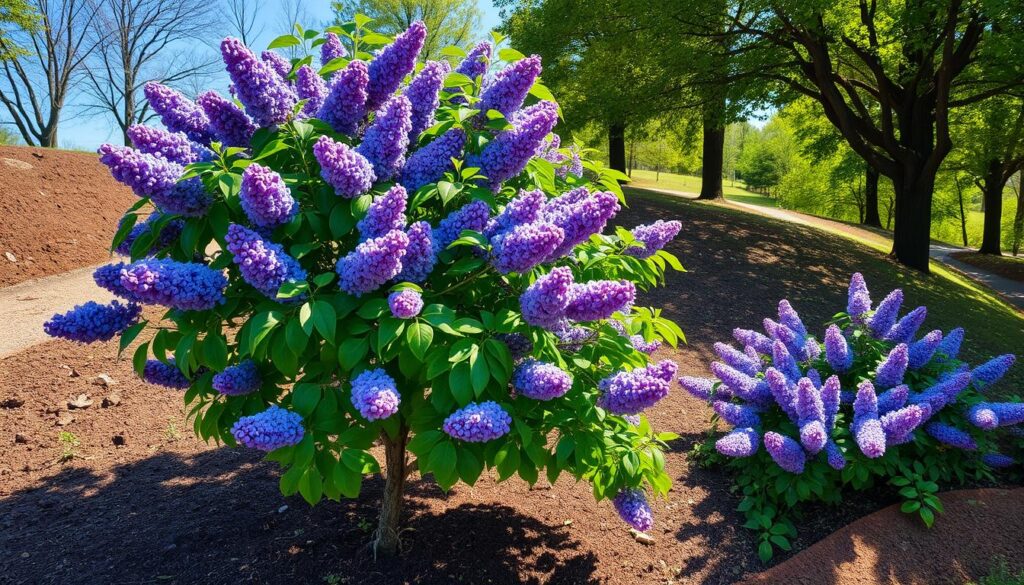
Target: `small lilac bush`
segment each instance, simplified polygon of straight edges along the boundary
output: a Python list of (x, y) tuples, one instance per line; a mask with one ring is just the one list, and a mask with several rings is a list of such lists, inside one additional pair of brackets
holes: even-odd
[[(641, 413), (666, 395), (676, 364), (650, 361), (649, 351), (682, 338), (681, 330), (656, 310), (636, 305), (636, 294), (663, 283), (667, 269), (682, 270), (676, 257), (661, 248), (680, 230), (678, 222), (605, 234), (608, 223), (625, 203), (617, 182), (625, 177), (558, 145), (558, 106), (539, 80), (541, 60), (481, 43), (453, 68), (447, 63), (416, 64), (426, 29), (418, 22), (391, 43), (359, 23), (277, 38), (261, 56), (233, 38), (220, 45), (237, 100), (206, 91), (195, 100), (155, 83), (146, 90), (167, 129), (133, 129), (134, 148), (103, 145), (100, 160), (141, 198), (122, 219), (111, 249), (129, 258), (97, 270), (96, 283), (125, 299), (107, 306), (90, 303), (48, 322), (47, 333), (87, 343), (119, 336), (122, 351), (133, 344), (135, 369), (148, 381), (181, 390), (199, 437), (265, 451), (284, 467), (280, 489), (315, 504), (322, 498), (358, 497), (363, 476), (386, 468), (386, 495), (374, 546), (384, 553), (396, 552), (401, 489), (407, 474), (418, 468), (447, 490), (461, 480), (471, 485), (489, 468), (502, 480), (517, 474), (532, 485), (543, 472), (552, 483), (564, 472), (590, 483), (597, 499), (610, 499), (632, 527), (646, 531), (653, 523), (647, 495), (666, 495), (671, 485), (661, 450), (673, 434), (654, 432)], [(321, 60), (282, 58), (273, 48), (303, 44)], [(158, 322), (142, 319), (141, 304), (166, 307)], [(379, 440), (386, 453), (380, 462), (370, 450)]]
[(893, 291), (874, 307), (864, 278), (858, 273), (851, 278), (847, 308), (829, 322), (821, 339), (813, 336), (787, 300), (779, 302), (778, 320), (764, 319), (764, 333), (747, 329), (734, 329), (733, 336), (740, 345), (714, 344), (720, 359), (709, 366), (717, 378), (681, 377), (678, 382), (693, 395), (711, 404), (715, 420), (733, 427), (721, 437), (715, 436), (697, 450), (723, 462), (733, 471), (742, 494), (740, 509), (747, 516), (747, 528), (761, 531), (760, 556), (767, 561), (775, 547), (787, 550), (796, 532), (791, 517), (802, 502), (839, 503), (845, 491), (862, 491), (886, 484), (899, 491), (905, 512), (918, 513), (929, 527), (942, 507), (936, 495), (939, 484), (986, 478), (992, 468), (1013, 464), (1013, 458), (996, 452), (1000, 444), (999, 429), (1019, 433), (1024, 419), (1024, 403), (995, 401), (988, 392), (1015, 362), (1009, 353), (972, 368), (959, 357), (965, 330), (922, 332), (927, 310), (921, 306), (899, 317), (904, 297), (902, 290)]

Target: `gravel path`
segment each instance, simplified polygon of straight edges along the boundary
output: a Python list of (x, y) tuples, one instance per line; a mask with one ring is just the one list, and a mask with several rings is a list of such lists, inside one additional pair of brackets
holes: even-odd
[(92, 266), (60, 274), (23, 282), (0, 290), (0, 358), (13, 354), (17, 351), (48, 339), (43, 330), (43, 323), (55, 313), (65, 311), (76, 305), (91, 300), (106, 302), (114, 298), (111, 294), (96, 286), (92, 278), (92, 272), (96, 268)]

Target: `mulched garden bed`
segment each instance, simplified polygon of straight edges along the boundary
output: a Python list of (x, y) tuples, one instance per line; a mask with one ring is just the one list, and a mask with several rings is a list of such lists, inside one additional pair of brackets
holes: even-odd
[[(364, 548), (373, 526), (381, 481), (366, 480), (359, 500), (308, 507), (301, 499), (280, 497), (276, 465), (261, 462), (258, 453), (205, 446), (190, 435), (179, 393), (138, 383), (127, 359), (115, 361), (116, 343), (84, 347), (56, 340), (0, 360), (0, 551), (0, 583), (348, 583), (352, 584), (673, 583), (728, 584), (765, 569), (756, 557), (754, 534), (744, 529), (726, 474), (697, 467), (686, 454), (705, 433), (711, 410), (679, 389), (649, 412), (654, 427), (679, 433), (666, 462), (675, 484), (669, 500), (652, 502), (656, 518), (653, 547), (635, 541), (607, 502), (595, 504), (587, 486), (567, 478), (535, 490), (516, 479), (500, 485), (485, 477), (474, 487), (458, 486), (445, 496), (429, 479), (413, 476), (402, 559), (375, 564)], [(670, 247), (690, 272), (670, 275), (668, 285), (640, 302), (661, 307), (686, 330), (690, 345), (658, 354), (677, 360), (683, 373), (704, 374), (713, 341), (726, 339), (733, 326), (754, 326), (774, 311), (777, 300), (787, 296), (810, 323), (820, 323), (845, 304), (845, 284), (851, 271), (860, 270), (879, 293), (899, 284), (908, 289), (909, 302), (933, 305), (960, 293), (932, 277), (906, 274), (875, 253), (813, 230), (706, 205), (634, 198), (618, 219), (625, 225), (657, 219), (682, 219), (685, 229)], [(857, 518), (890, 504), (889, 496), (881, 493), (834, 509), (811, 510), (794, 546), (800, 551)], [(969, 327), (982, 328), (986, 311), (955, 315)], [(68, 410), (67, 400), (84, 393), (94, 402), (85, 410)], [(1007, 348), (986, 346), (984, 337), (974, 350), (989, 355)], [(105, 388), (95, 378), (104, 373), (118, 383)], [(72, 433), (79, 444), (58, 440), (61, 431)], [(946, 328), (956, 325), (940, 316), (931, 325)], [(100, 405), (117, 390), (118, 405)], [(963, 553), (964, 543), (950, 542), (950, 550)]]
[(95, 154), (28, 147), (0, 146), (0, 235), (0, 286), (8, 286), (30, 279), (60, 273), (101, 262), (109, 257), (109, 245), (122, 213), (137, 200), (132, 191), (114, 180)]

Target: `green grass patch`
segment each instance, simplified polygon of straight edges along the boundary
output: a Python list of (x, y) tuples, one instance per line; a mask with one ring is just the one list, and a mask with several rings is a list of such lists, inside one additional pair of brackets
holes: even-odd
[[(637, 187), (650, 187), (696, 194), (701, 190), (701, 177), (663, 172), (659, 174), (650, 170), (633, 169), (631, 178)], [(723, 189), (726, 198), (741, 202), (772, 207), (777, 207), (775, 200), (760, 194), (748, 191), (742, 181), (735, 181), (724, 180)]]

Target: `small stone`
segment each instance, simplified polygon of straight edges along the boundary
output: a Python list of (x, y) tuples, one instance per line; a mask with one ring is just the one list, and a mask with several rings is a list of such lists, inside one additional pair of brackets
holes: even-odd
[(87, 394), (81, 394), (72, 400), (69, 400), (67, 404), (69, 409), (85, 409), (91, 406), (93, 402)]
[(638, 531), (634, 529), (630, 529), (630, 533), (634, 538), (638, 542), (645, 545), (651, 546), (655, 544), (655, 539), (651, 536), (643, 532)]
[(101, 373), (93, 378), (91, 382), (95, 385), (106, 387), (112, 386), (117, 384), (118, 382), (105, 373)]
[(563, 526), (569, 526), (573, 524), (573, 520), (571, 519), (567, 519), (563, 522)]
[(9, 252), (5, 252), (4, 254), (6, 259), (12, 263), (16, 263), (17, 262), (17, 258), (13, 253)]
[(282, 505), (277, 509), (277, 513), (283, 513), (288, 510), (288, 505)]
[(75, 421), (75, 417), (67, 413), (61, 413), (56, 422), (56, 426), (67, 426)]
[(122, 399), (121, 395), (118, 391), (114, 391), (107, 396), (102, 399), (101, 406), (104, 408), (108, 408), (116, 406), (120, 404)]
[(60, 413), (62, 409), (58, 406), (53, 405), (45, 407), (45, 413), (48, 414), (55, 414)]
[(9, 397), (0, 402), (0, 408), (9, 409), (19, 408), (24, 405), (25, 401), (19, 397)]
[(31, 441), (28, 436), (18, 432), (15, 436), (15, 443), (20, 444), (27, 444)]
[(112, 436), (113, 445), (118, 446), (122, 446), (126, 445), (126, 440), (124, 436), (120, 434)]

